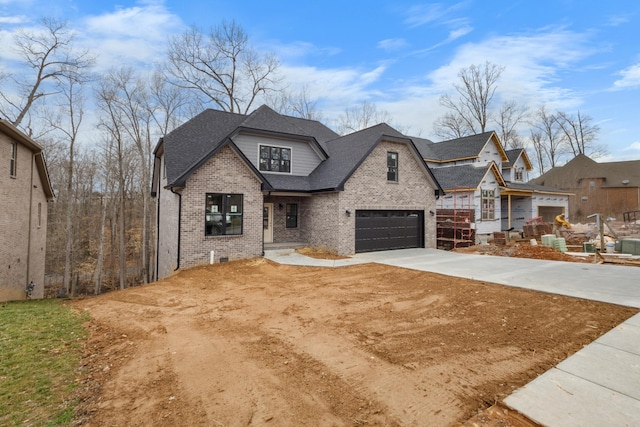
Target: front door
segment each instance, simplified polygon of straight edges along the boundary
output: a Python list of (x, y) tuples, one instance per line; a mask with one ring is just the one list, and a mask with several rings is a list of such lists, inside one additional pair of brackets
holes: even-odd
[(264, 239), (264, 243), (273, 243), (273, 203), (265, 203), (263, 207), (263, 225)]

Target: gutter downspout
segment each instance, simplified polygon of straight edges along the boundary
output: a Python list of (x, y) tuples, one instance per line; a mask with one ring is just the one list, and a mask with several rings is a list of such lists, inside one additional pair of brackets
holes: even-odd
[[(29, 211), (28, 232), (27, 255), (26, 278), (26, 282), (24, 283), (25, 289), (30, 280), (31, 254), (32, 233), (33, 197), (33, 178), (35, 158), (35, 154), (32, 154), (31, 166), (30, 177), (30, 189), (29, 194), (30, 198), (29, 203)], [(17, 152), (16, 155), (17, 158)]]
[(178, 196), (179, 200), (178, 223), (178, 231), (177, 252), (177, 256), (176, 265), (177, 265), (174, 271), (177, 271), (180, 267), (180, 259), (181, 237), (181, 222), (182, 200), (181, 195), (180, 193), (176, 193), (173, 189), (173, 187), (170, 187), (170, 191)]
[[(156, 254), (154, 281), (158, 281), (159, 267), (159, 243), (160, 239), (159, 235), (160, 227), (160, 206), (161, 190), (162, 189), (158, 188), (157, 194), (157, 198), (156, 227)], [(157, 186), (160, 187), (160, 185)]]

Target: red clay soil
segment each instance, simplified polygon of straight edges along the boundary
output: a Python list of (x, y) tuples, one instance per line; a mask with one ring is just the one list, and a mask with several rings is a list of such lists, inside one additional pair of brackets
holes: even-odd
[(253, 259), (191, 269), (155, 283), (70, 302), (72, 307), (91, 313), (79, 396), (81, 402), (76, 421), (91, 426), (117, 425), (190, 426), (425, 426), (533, 426), (532, 422), (500, 405), (502, 399), (633, 315), (638, 310), (606, 304), (376, 264), (334, 268), (282, 266), (264, 259)]
[(518, 243), (501, 246), (493, 244), (472, 246), (464, 248), (456, 248), (454, 252), (500, 256), (537, 259), (546, 260), (574, 262), (593, 263), (595, 259), (584, 257), (579, 257), (566, 254), (550, 247), (539, 245), (533, 246), (527, 243)]

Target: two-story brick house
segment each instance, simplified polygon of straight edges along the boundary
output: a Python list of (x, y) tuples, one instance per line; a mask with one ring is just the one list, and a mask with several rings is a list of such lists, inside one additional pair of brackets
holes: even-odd
[(625, 212), (640, 210), (640, 160), (609, 162), (597, 162), (582, 153), (563, 165), (553, 168), (532, 181), (536, 184), (556, 187), (572, 193), (570, 199), (570, 209), (576, 220), (587, 221), (587, 217), (592, 214), (599, 213), (607, 217), (622, 219)]
[(206, 110), (161, 139), (156, 147), (152, 193), (157, 203), (157, 278), (166, 277), (177, 269), (209, 262), (261, 256), (271, 243), (297, 242), (347, 255), (357, 252), (416, 247), (435, 247), (435, 220), (436, 198), (443, 191), (411, 139), (384, 123), (346, 136), (340, 136), (319, 122), (279, 114), (263, 105), (249, 115)]
[(42, 147), (6, 120), (0, 118), (0, 260), (0, 301), (25, 299), (27, 285), (33, 281), (35, 287), (32, 293), (32, 298), (43, 298), (47, 225), (47, 202), (55, 198), (50, 182)]

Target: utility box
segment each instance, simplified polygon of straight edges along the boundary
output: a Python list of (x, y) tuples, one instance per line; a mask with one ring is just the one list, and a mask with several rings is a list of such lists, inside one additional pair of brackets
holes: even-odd
[(620, 244), (620, 253), (627, 254), (636, 255), (640, 255), (640, 239), (623, 239), (619, 240)]

